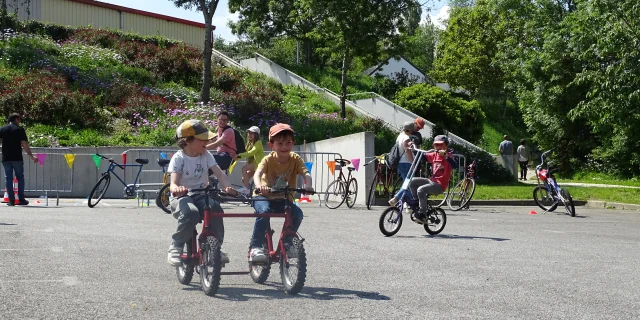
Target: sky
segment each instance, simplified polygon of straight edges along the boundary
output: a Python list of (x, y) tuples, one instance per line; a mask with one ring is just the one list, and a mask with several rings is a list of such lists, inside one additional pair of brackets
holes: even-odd
[[(181, 8), (176, 8), (172, 1), (168, 0), (99, 0), (99, 1), (136, 9), (165, 15), (198, 22), (204, 23), (203, 13), (190, 10), (186, 10)], [(213, 18), (213, 25), (217, 26), (214, 33), (216, 37), (221, 37), (228, 41), (233, 41), (238, 40), (236, 36), (232, 34), (230, 28), (226, 25), (229, 20), (235, 21), (239, 18), (237, 14), (230, 14), (227, 0), (220, 0), (218, 7)], [(448, 18), (448, 0), (428, 0), (427, 5), (432, 8), (428, 13), (425, 9), (423, 13), (423, 20), (429, 14), (433, 23), (443, 28), (441, 20)]]

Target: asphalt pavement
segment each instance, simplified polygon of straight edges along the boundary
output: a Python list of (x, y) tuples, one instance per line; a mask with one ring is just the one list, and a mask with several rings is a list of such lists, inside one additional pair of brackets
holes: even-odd
[[(135, 200), (106, 200), (93, 210), (80, 200), (62, 199), (59, 208), (36, 203), (27, 207), (0, 207), (0, 300), (0, 319), (383, 319), (640, 319), (640, 212), (578, 207), (575, 219), (561, 213), (543, 213), (535, 207), (478, 207), (468, 211), (448, 212), (448, 222), (441, 235), (431, 236), (405, 216), (404, 224), (397, 235), (387, 238), (377, 229), (382, 206), (372, 210), (342, 208), (333, 210), (318, 206), (317, 202), (302, 204), (305, 215), (301, 230), (308, 259), (307, 280), (301, 294), (291, 296), (283, 292), (277, 265), (273, 265), (271, 275), (265, 285), (254, 284), (248, 275), (224, 276), (217, 296), (209, 297), (202, 294), (197, 273), (189, 286), (178, 284), (174, 268), (166, 263), (167, 249), (177, 221), (154, 207), (138, 207)], [(223, 248), (232, 261), (223, 271), (247, 271), (246, 253), (253, 222), (250, 218), (225, 218), (226, 237)], [(226, 212), (250, 212), (250, 208), (224, 205)], [(272, 224), (278, 232), (281, 219), (274, 219)]]

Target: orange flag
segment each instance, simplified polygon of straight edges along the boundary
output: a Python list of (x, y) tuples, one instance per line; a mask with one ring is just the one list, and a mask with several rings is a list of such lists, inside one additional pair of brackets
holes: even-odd
[(333, 176), (334, 174), (335, 176), (335, 170), (336, 162), (334, 161), (328, 161), (326, 162), (327, 164), (329, 169)]

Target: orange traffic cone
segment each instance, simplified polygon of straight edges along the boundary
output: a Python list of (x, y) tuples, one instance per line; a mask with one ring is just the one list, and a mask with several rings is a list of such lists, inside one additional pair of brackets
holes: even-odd
[(528, 213), (531, 215), (535, 215), (538, 213), (534, 210), (532, 210)]
[[(307, 194), (301, 194), (301, 196), (299, 200), (300, 203), (311, 203), (311, 200)], [(306, 188), (306, 182), (303, 182), (303, 188)]]
[[(18, 183), (17, 178), (14, 178), (13, 184), (14, 194), (14, 203), (17, 204), (19, 203), (18, 192)], [(5, 191), (2, 203), (8, 203), (9, 201), (8, 193), (5, 187)]]

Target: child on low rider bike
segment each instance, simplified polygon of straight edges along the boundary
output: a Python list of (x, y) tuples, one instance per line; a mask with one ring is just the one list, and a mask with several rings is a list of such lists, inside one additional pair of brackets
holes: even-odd
[[(181, 150), (175, 153), (168, 166), (168, 171), (171, 175), (170, 195), (170, 206), (174, 218), (178, 220), (177, 230), (172, 236), (172, 241), (168, 255), (168, 263), (174, 266), (182, 265), (181, 255), (184, 247), (191, 239), (195, 227), (201, 221), (205, 203), (205, 194), (188, 194), (188, 189), (204, 188), (209, 184), (208, 175), (208, 169), (211, 169), (227, 193), (231, 195), (237, 195), (236, 190), (231, 187), (230, 181), (217, 164), (214, 158), (206, 149), (207, 141), (216, 136), (207, 129), (200, 120), (186, 120), (176, 130), (177, 143)], [(222, 244), (224, 236), (223, 218), (213, 218), (211, 227)], [(222, 213), (223, 211), (218, 202), (210, 198), (210, 204), (214, 213)], [(225, 253), (221, 253), (221, 259), (223, 263), (228, 263), (229, 259)]]
[[(312, 179), (301, 157), (290, 150), (294, 147), (294, 131), (288, 124), (278, 123), (270, 128), (269, 135), (269, 146), (273, 151), (260, 162), (253, 177), (256, 189), (260, 189), (260, 194), (254, 197), (254, 209), (258, 215), (255, 222), (251, 243), (250, 262), (266, 262), (267, 258), (262, 248), (266, 230), (269, 222), (269, 218), (258, 216), (263, 213), (284, 213), (284, 199), (279, 201), (263, 201), (269, 199), (282, 199), (282, 194), (270, 194), (270, 188), (283, 188), (287, 186), (296, 189), (297, 175), (304, 175), (306, 190), (313, 191), (312, 184)], [(291, 208), (293, 228), (296, 232), (301, 224), (304, 215), (300, 208), (292, 203), (294, 199), (292, 193), (286, 196)]]
[(453, 158), (451, 153), (446, 151), (450, 142), (447, 137), (443, 135), (439, 135), (434, 138), (433, 146), (436, 152), (427, 153), (425, 156), (428, 163), (432, 164), (432, 172), (431, 179), (416, 177), (412, 178), (409, 186), (413, 195), (417, 195), (419, 202), (419, 210), (415, 217), (417, 222), (423, 222), (426, 220), (427, 206), (427, 197), (429, 194), (436, 195), (443, 193), (448, 187), (452, 170), (457, 164)]

